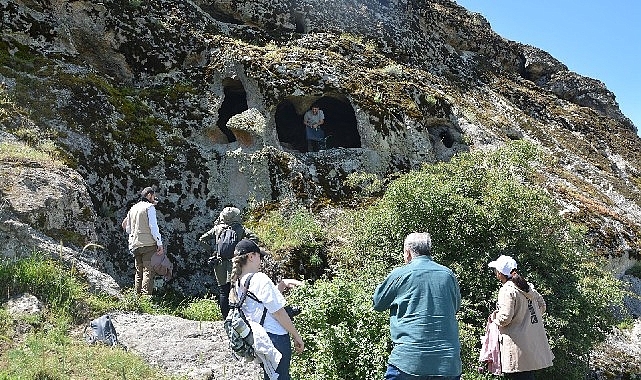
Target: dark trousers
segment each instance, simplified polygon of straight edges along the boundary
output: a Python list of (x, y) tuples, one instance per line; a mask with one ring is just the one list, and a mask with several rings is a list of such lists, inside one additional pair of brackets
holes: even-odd
[[(279, 374), (278, 380), (291, 380), (290, 373), (290, 365), (292, 354), (292, 350), (290, 338), (289, 334), (279, 335), (268, 333), (268, 335), (274, 346), (282, 355), (282, 357), (275, 371)], [(263, 371), (264, 376), (264, 380), (269, 380), (267, 373)]]
[(524, 371), (526, 372), (509, 373), (505, 373), (505, 377), (508, 379), (513, 380), (535, 380), (534, 371)]
[(323, 142), (318, 140), (307, 140), (308, 146), (308, 152), (316, 152), (320, 150), (320, 149), (324, 149), (325, 147)]
[(219, 295), (218, 299), (221, 312), (223, 320), (226, 319), (230, 309), (229, 304), (229, 295), (231, 287), (231, 283), (228, 282), (222, 285), (219, 285)]

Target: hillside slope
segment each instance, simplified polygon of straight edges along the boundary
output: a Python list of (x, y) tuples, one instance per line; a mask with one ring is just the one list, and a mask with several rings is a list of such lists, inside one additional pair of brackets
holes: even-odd
[[(567, 218), (587, 226), (591, 246), (611, 258), (614, 270), (619, 273), (641, 257), (641, 141), (633, 124), (620, 112), (614, 96), (600, 81), (578, 75), (542, 50), (503, 39), (492, 31), (487, 21), (447, 0), (378, 2), (351, 0), (204, 1), (126, 0), (51, 2), (1, 0), (2, 32), (0, 39), (0, 156), (1, 196), (0, 252), (9, 257), (29, 254), (35, 246), (54, 252), (58, 242), (77, 252), (89, 241), (103, 245), (105, 251), (84, 253), (78, 257), (112, 276), (119, 285), (131, 284), (129, 255), (119, 224), (141, 188), (152, 184), (158, 188), (161, 229), (179, 273), (175, 288), (185, 293), (202, 293), (214, 280), (200, 268), (207, 253), (196, 242), (226, 204), (246, 207), (273, 202), (300, 203), (316, 209), (327, 202), (342, 203), (356, 190), (343, 184), (351, 173), (370, 173), (382, 178), (430, 163), (448, 160), (458, 152), (497, 147), (512, 139), (526, 139), (538, 143), (550, 154), (551, 162), (540, 171), (540, 184), (556, 199)], [(327, 115), (330, 150), (306, 154), (302, 125), (302, 114), (316, 100)]]

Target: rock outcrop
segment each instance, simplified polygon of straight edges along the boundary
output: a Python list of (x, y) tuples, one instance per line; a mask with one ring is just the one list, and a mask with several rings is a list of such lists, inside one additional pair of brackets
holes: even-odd
[[(619, 275), (641, 258), (641, 141), (632, 122), (620, 112), (615, 96), (598, 79), (582, 77), (542, 50), (501, 38), (481, 15), (469, 12), (449, 0), (236, 0), (232, 1), (116, 0), (51, 1), (0, 0), (0, 255), (15, 259), (39, 250), (55, 255), (83, 272), (93, 287), (117, 296), (121, 286), (131, 286), (133, 264), (120, 223), (144, 186), (157, 187), (160, 228), (176, 273), (173, 290), (194, 296), (208, 291), (215, 281), (202, 264), (209, 253), (196, 241), (227, 204), (245, 208), (275, 202), (315, 207), (329, 203), (341, 204), (353, 191), (344, 184), (350, 173), (374, 175), (380, 179), (426, 164), (447, 161), (457, 153), (500, 146), (511, 140), (531, 140), (550, 156), (551, 162), (540, 169), (540, 185), (556, 199), (566, 218), (586, 226), (591, 247), (610, 258), (612, 270)], [(230, 359), (213, 347), (222, 337), (220, 326), (173, 320), (169, 317), (116, 315), (122, 341), (168, 372), (201, 378), (217, 370), (247, 379), (245, 368), (219, 366)], [(316, 101), (325, 112), (329, 149), (307, 154), (301, 115)], [(172, 331), (171, 342), (160, 334), (151, 345), (138, 338), (143, 329), (147, 337)], [(638, 346), (638, 322), (629, 341)], [(151, 323), (165, 326), (162, 332), (146, 330)], [(630, 310), (638, 310), (637, 302), (628, 298)], [(175, 351), (176, 343), (190, 349)]]
[[(351, 173), (368, 173), (383, 178), (392, 173), (450, 159), (455, 154), (474, 149), (488, 149), (515, 139), (526, 139), (540, 145), (555, 160), (541, 170), (541, 184), (556, 198), (569, 219), (587, 225), (590, 242), (596, 249), (626, 265), (613, 268), (619, 273), (641, 256), (641, 143), (634, 125), (620, 112), (614, 95), (600, 81), (578, 75), (542, 50), (505, 39), (495, 33), (481, 15), (469, 12), (449, 0), (415, 1), (304, 0), (191, 2), (118, 0), (33, 3), (21, 0), (0, 0), (3, 17), (0, 41), (0, 119), (2, 144), (21, 144), (52, 153), (62, 164), (50, 167), (37, 160), (4, 158), (0, 162), (2, 177), (2, 243), (5, 256), (40, 246), (41, 237), (48, 237), (79, 254), (88, 241), (105, 247), (89, 260), (123, 286), (131, 284), (131, 259), (119, 224), (141, 188), (152, 184), (158, 188), (160, 228), (177, 271), (176, 290), (191, 294), (202, 294), (213, 282), (211, 275), (200, 270), (207, 254), (196, 238), (209, 227), (223, 206), (233, 204), (240, 207), (284, 201), (312, 206), (329, 201), (339, 203), (348, 195), (343, 182)], [(325, 110), (329, 150), (306, 154), (302, 115), (314, 100)]]

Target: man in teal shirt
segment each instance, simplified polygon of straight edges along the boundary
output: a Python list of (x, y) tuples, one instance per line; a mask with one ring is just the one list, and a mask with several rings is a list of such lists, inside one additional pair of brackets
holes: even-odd
[(389, 357), (385, 380), (459, 380), (462, 372), (460, 353), (460, 345), (456, 315), (460, 307), (460, 291), (456, 277), (450, 269), (431, 260), (431, 238), (429, 233), (411, 233), (405, 238), (403, 252), (405, 265), (393, 270), (374, 292), (373, 298), (374, 310), (379, 311), (390, 310), (390, 332), (394, 346)]

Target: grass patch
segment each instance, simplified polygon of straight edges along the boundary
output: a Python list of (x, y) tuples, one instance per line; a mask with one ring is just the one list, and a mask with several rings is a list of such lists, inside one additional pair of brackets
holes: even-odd
[(25, 293), (33, 294), (44, 304), (40, 314), (19, 316), (10, 314), (4, 309), (0, 309), (0, 379), (125, 379), (129, 380), (144, 379), (184, 379), (165, 375), (158, 369), (152, 368), (138, 356), (118, 348), (113, 348), (102, 345), (88, 345), (82, 340), (73, 336), (70, 331), (83, 326), (96, 316), (115, 311), (130, 311), (160, 314), (180, 315), (186, 318), (206, 320), (220, 319), (220, 312), (215, 309), (210, 300), (186, 302), (175, 295), (167, 294), (149, 299), (137, 297), (133, 290), (125, 291), (121, 300), (102, 294), (97, 295), (89, 292), (86, 282), (74, 267), (69, 267), (40, 253), (35, 253), (30, 257), (18, 260), (0, 260), (0, 304), (10, 298)]
[(118, 379), (136, 380), (151, 379), (181, 379), (181, 377), (165, 376), (156, 369), (152, 368), (141, 358), (124, 350), (103, 345), (95, 345), (91, 346), (72, 340), (62, 332), (54, 331), (40, 332), (28, 336), (23, 343), (5, 352), (0, 358), (0, 378), (7, 379)]
[(61, 161), (57, 160), (55, 156), (55, 149), (51, 149), (51, 145), (46, 145), (44, 150), (37, 149), (20, 142), (4, 141), (0, 143), (0, 161), (9, 162), (22, 163), (24, 164), (37, 163), (43, 166), (49, 166), (60, 167), (64, 165)]

